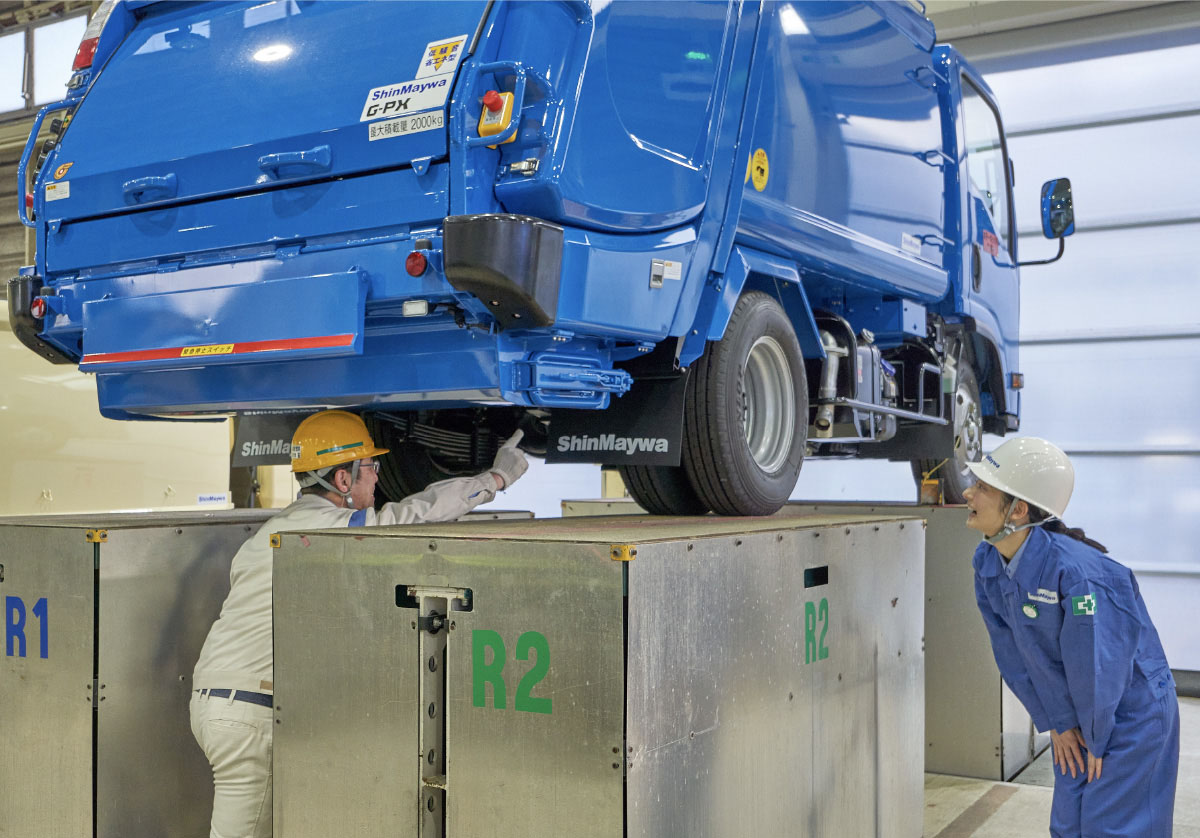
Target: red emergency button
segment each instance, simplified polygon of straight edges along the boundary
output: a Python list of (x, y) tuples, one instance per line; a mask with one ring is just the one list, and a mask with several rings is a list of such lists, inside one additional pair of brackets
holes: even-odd
[(34, 297), (30, 304), (30, 314), (36, 319), (41, 319), (45, 317), (47, 306), (45, 299), (41, 297)]
[(496, 112), (502, 110), (504, 106), (504, 102), (502, 96), (496, 90), (488, 90), (483, 97), (483, 104), (489, 111)]

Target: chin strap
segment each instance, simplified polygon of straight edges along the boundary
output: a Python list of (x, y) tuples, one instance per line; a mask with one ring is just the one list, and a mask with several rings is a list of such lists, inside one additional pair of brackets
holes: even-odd
[(1031, 528), (1041, 526), (1054, 520), (1058, 520), (1057, 516), (1051, 516), (1041, 521), (1015, 526), (1008, 522), (1018, 499), (1014, 497), (1005, 513), (1005, 524), (998, 532), (991, 536), (985, 536), (984, 541), (993, 546), (1012, 535)]
[(357, 509), (351, 497), (351, 491), (358, 478), (360, 467), (360, 460), (354, 460), (351, 466), (350, 475), (351, 477), (350, 486), (347, 491), (343, 492), (339, 490), (333, 485), (315, 472), (310, 472), (313, 476), (316, 484), (341, 497), (348, 507), (353, 509)]

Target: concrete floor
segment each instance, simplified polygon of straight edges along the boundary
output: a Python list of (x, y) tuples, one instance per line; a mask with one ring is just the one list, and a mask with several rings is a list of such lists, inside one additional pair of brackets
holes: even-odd
[[(930, 774), (926, 774), (924, 830), (924, 838), (1047, 838), (1053, 779), (1053, 767), (1048, 749), (1012, 783)], [(1181, 749), (1174, 822), (1174, 838), (1200, 838), (1200, 699), (1180, 698)]]

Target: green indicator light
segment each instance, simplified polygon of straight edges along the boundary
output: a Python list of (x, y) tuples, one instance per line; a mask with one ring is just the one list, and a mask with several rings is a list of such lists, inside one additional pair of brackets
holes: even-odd
[(704, 61), (711, 60), (711, 55), (707, 53), (693, 50), (688, 52), (687, 52), (685, 57), (689, 60)]

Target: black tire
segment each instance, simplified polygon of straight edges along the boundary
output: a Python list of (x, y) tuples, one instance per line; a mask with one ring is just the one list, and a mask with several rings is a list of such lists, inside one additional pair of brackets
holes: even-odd
[(710, 510), (691, 485), (683, 467), (624, 465), (619, 467), (622, 479), (632, 498), (649, 513), (657, 515), (705, 515)]
[(946, 456), (936, 459), (924, 459), (913, 461), (912, 470), (919, 491), (924, 474), (936, 469), (933, 474), (941, 479), (944, 502), (948, 504), (961, 504), (966, 502), (965, 491), (974, 483), (974, 477), (966, 465), (971, 462), (979, 462), (982, 457), (982, 412), (978, 382), (974, 370), (965, 362), (958, 370), (955, 396), (952, 402), (954, 430), (952, 450), (946, 452)]
[(735, 307), (722, 340), (711, 344), (693, 367), (693, 382), (685, 402), (683, 465), (699, 498), (711, 509), (721, 515), (770, 515), (785, 503), (795, 487), (803, 461), (808, 429), (808, 396), (804, 361), (792, 325), (778, 303), (767, 294), (754, 291), (743, 294)]
[(453, 477), (477, 474), (479, 469), (449, 467), (437, 461), (433, 451), (427, 447), (415, 442), (400, 440), (400, 435), (392, 424), (368, 414), (364, 418), (373, 441), (381, 447), (390, 449), (390, 453), (380, 458), (381, 463), (376, 490), (376, 505), (391, 501), (395, 502), (422, 491), (432, 483)]

